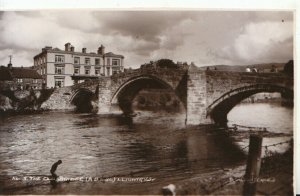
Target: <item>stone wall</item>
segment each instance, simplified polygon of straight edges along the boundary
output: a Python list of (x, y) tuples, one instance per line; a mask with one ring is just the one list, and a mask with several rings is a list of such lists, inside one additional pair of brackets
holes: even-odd
[(62, 87), (64, 88), (59, 88), (54, 90), (54, 91), (48, 100), (45, 101), (41, 106), (42, 109), (49, 110), (73, 110), (74, 108), (75, 107), (70, 104), (70, 99), (73, 93), (72, 88), (68, 87)]
[(41, 106), (42, 109), (53, 110), (74, 110), (75, 106), (71, 104), (72, 100), (72, 97), (76, 94), (78, 90), (82, 89), (86, 89), (92, 91), (90, 92), (95, 92), (97, 88), (97, 86), (99, 82), (98, 80), (93, 80), (85, 82), (72, 86), (64, 87), (55, 89), (49, 99), (44, 102)]

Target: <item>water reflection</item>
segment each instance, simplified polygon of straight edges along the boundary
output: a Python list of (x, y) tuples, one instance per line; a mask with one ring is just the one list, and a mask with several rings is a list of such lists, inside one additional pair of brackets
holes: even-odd
[[(55, 160), (62, 159), (64, 163), (61, 167), (61, 171), (63, 175), (73, 176), (80, 175), (93, 175), (98, 174), (108, 176), (133, 172), (139, 170), (147, 170), (155, 165), (163, 171), (172, 170), (177, 171), (178, 175), (181, 173), (179, 168), (190, 169), (195, 166), (201, 168), (201, 162), (191, 166), (190, 161), (206, 160), (219, 155), (221, 159), (226, 159), (225, 154), (219, 152), (225, 146), (218, 147), (213, 140), (216, 135), (207, 134), (208, 127), (188, 130), (177, 129), (164, 124), (154, 124), (155, 118), (146, 117), (149, 121), (136, 123), (124, 117), (118, 116), (112, 116), (100, 117), (94, 114), (54, 113), (50, 112), (38, 116), (30, 115), (18, 116), (8, 119), (5, 124), (1, 125), (1, 153), (7, 162), (1, 161), (1, 167), (14, 168), (13, 172), (9, 168), (3, 171), (8, 175), (14, 175), (21, 171), (25, 174), (48, 174), (49, 166)], [(27, 160), (31, 161), (26, 164), (23, 163)], [(14, 129), (14, 132), (9, 132), (10, 129)], [(44, 127), (39, 130), (38, 127)], [(163, 116), (158, 119), (162, 120)]]
[[(156, 177), (158, 183), (164, 184), (182, 179), (188, 179), (195, 175), (244, 163), (245, 159), (245, 152), (241, 151), (234, 139), (228, 134), (213, 126), (201, 126), (186, 128), (184, 124), (185, 114), (170, 115), (157, 113), (152, 115), (145, 112), (138, 113), (137, 117), (131, 118), (115, 115), (100, 116), (95, 114), (77, 114), (65, 112), (47, 112), (37, 115), (22, 115), (1, 119), (0, 132), (0, 169), (5, 176), (20, 175), (48, 175), (52, 163), (60, 159), (63, 161), (56, 174), (71, 177), (82, 176), (105, 176), (136, 175)], [(277, 111), (280, 118), (289, 118), (285, 111)], [(242, 120), (234, 121), (230, 116), (230, 121), (241, 125)], [(247, 115), (248, 119), (256, 116)], [(237, 113), (238, 120), (242, 114)], [(246, 112), (251, 113), (249, 107)], [(292, 126), (284, 124), (282, 127)], [(286, 123), (287, 119), (280, 122)], [(256, 125), (253, 121), (251, 125)]]
[[(272, 103), (255, 103), (241, 104), (236, 106), (228, 115), (228, 125), (231, 126), (234, 124), (237, 124), (247, 126), (262, 127), (266, 127), (268, 132), (270, 136), (263, 138), (263, 146), (266, 146), (283, 142), (288, 141), (293, 138), (293, 109), (289, 107), (284, 107), (279, 103), (274, 102)], [(288, 149), (289, 145), (288, 144), (285, 144), (267, 148), (269, 151), (283, 153)], [(242, 146), (247, 146), (249, 143), (249, 139), (242, 134), (236, 137), (237, 143)], [(262, 156), (266, 155), (265, 154), (265, 149), (262, 150)]]

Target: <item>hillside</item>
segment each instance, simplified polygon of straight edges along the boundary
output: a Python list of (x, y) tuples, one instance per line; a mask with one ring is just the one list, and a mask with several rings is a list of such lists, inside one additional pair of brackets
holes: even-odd
[(265, 71), (267, 72), (273, 67), (271, 66), (275, 66), (275, 69), (276, 67), (278, 71), (282, 71), (286, 63), (266, 63), (264, 64), (243, 65), (219, 65), (209, 66), (201, 67), (201, 68), (206, 69), (208, 67), (212, 70), (216, 69), (222, 71), (245, 71), (246, 68), (254, 68), (254, 67), (259, 70), (263, 72)]

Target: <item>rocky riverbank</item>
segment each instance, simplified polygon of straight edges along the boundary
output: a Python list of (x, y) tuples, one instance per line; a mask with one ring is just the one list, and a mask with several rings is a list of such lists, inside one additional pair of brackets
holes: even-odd
[(1, 91), (0, 96), (0, 113), (14, 114), (30, 112), (41, 111), (44, 109), (41, 109), (41, 104), (45, 101), (50, 97), (54, 90), (53, 89), (49, 89), (35, 90), (31, 89), (29, 90), (23, 90), (11, 91), (9, 90), (5, 91)]

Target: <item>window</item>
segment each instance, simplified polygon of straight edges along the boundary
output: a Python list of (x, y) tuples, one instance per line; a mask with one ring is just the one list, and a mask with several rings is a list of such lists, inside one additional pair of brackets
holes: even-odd
[(37, 79), (33, 79), (33, 83), (35, 84), (39, 82), (38, 81)]
[(110, 69), (111, 68), (107, 67), (107, 76), (111, 75), (110, 74)]
[(22, 85), (18, 85), (17, 89), (19, 90), (23, 90), (23, 86)]
[(107, 65), (110, 65), (110, 59), (108, 57), (107, 61)]
[(74, 57), (74, 64), (80, 64), (80, 57)]
[(59, 63), (63, 63), (64, 61), (64, 56), (62, 55), (55, 55), (55, 62)]
[(85, 69), (85, 74), (88, 75), (90, 74), (90, 69)]
[(89, 65), (90, 63), (90, 58), (85, 58), (85, 64)]
[(95, 60), (95, 65), (100, 65), (100, 60), (101, 59), (97, 58)]
[(55, 78), (55, 86), (56, 88), (60, 88), (64, 86), (64, 78)]
[(120, 71), (119, 67), (112, 67), (113, 76), (114, 74), (118, 74)]
[(74, 74), (79, 74), (80, 72), (80, 68), (74, 68)]
[(112, 65), (115, 66), (117, 66), (121, 64), (119, 62), (121, 61), (118, 59), (113, 59), (112, 61)]
[(95, 69), (95, 75), (100, 75), (100, 69)]
[(30, 86), (31, 85), (27, 83), (25, 87), (26, 90), (29, 90)]
[(18, 78), (17, 81), (18, 83), (22, 83), (23, 81), (23, 79)]
[(55, 66), (55, 74), (64, 74), (64, 67), (62, 66)]

